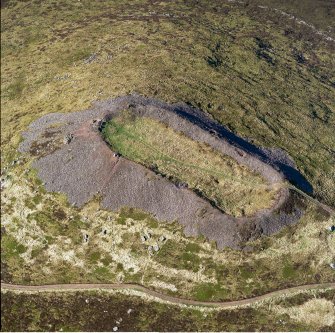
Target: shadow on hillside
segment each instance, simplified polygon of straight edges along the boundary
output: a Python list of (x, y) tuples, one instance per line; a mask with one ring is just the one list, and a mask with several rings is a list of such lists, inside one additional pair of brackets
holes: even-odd
[(215, 132), (220, 138), (224, 138), (230, 143), (239, 148), (255, 156), (264, 162), (271, 165), (285, 176), (285, 178), (298, 188), (306, 193), (311, 194), (313, 193), (313, 187), (301, 173), (293, 167), (280, 161), (272, 156), (271, 158), (261, 149), (244, 139), (236, 135), (227, 129), (225, 127), (210, 119), (197, 113), (194, 109), (181, 106), (173, 108), (173, 112), (184, 118), (203, 129), (207, 131)]

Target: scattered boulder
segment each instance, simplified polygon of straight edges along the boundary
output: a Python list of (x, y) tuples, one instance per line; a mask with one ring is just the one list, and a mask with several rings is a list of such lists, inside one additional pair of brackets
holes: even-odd
[(0, 188), (1, 190), (5, 188), (7, 183), (5, 178), (1, 178), (0, 183)]
[(141, 240), (143, 243), (147, 241), (147, 239), (146, 235), (141, 235)]
[(106, 120), (102, 119), (104, 120), (99, 121), (98, 126), (99, 131), (102, 132), (106, 125)]
[(166, 237), (163, 235), (162, 235), (159, 237), (159, 241), (162, 242), (166, 241)]
[(72, 133), (67, 134), (65, 135), (63, 140), (64, 144), (69, 144), (72, 140), (74, 137)]
[(146, 232), (148, 233), (144, 233), (146, 234), (144, 235), (148, 241), (151, 237), (151, 233), (150, 232)]
[(92, 54), (88, 57), (85, 59), (84, 58), (84, 63), (86, 64), (90, 64), (94, 62), (97, 58), (97, 54), (95, 53)]
[(151, 246), (148, 246), (148, 251), (151, 256), (153, 253), (153, 246), (149, 245)]
[(158, 252), (160, 248), (158, 244), (156, 244), (153, 246), (153, 250), (156, 252)]

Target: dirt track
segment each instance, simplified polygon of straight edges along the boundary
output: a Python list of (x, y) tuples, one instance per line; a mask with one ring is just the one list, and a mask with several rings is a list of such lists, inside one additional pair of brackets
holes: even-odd
[[(104, 102), (97, 103), (92, 109), (66, 114), (49, 114), (33, 122), (23, 135), (24, 139), (20, 147), (20, 152), (27, 152), (38, 157), (33, 165), (38, 171), (38, 176), (43, 180), (48, 191), (61, 192), (67, 194), (70, 203), (80, 207), (99, 193), (102, 198), (102, 208), (117, 210), (124, 206), (136, 207), (153, 214), (157, 219), (163, 222), (177, 221), (183, 225), (185, 236), (203, 235), (216, 243), (219, 248), (229, 247), (238, 249), (244, 246), (245, 242), (258, 238), (263, 234), (269, 235), (277, 232), (286, 226), (295, 223), (303, 213), (304, 206), (300, 199), (292, 195), (284, 186), (279, 192), (274, 207), (260, 211), (253, 217), (236, 218), (223, 213), (188, 189), (182, 189), (147, 168), (121, 157), (114, 157), (113, 153), (102, 139), (98, 130), (99, 120), (113, 117), (126, 108), (130, 109), (139, 116), (151, 117), (160, 121), (194, 139), (208, 144), (219, 151), (233, 158), (238, 162), (259, 173), (272, 185), (292, 176), (304, 188), (308, 187), (298, 174), (290, 160), (281, 154), (268, 153), (233, 134), (199, 110), (183, 105), (170, 105), (154, 100), (135, 95), (131, 95)], [(69, 144), (61, 144), (63, 136), (70, 133), (75, 136)]]
[(32, 286), (1, 283), (1, 290), (7, 290), (29, 292), (58, 291), (68, 291), (79, 290), (83, 291), (92, 290), (125, 290), (129, 289), (139, 291), (156, 298), (175, 304), (181, 304), (197, 306), (205, 306), (225, 308), (238, 306), (249, 305), (274, 297), (293, 294), (295, 293), (309, 290), (335, 288), (335, 283), (328, 283), (305, 285), (274, 291), (263, 295), (241, 300), (222, 302), (212, 302), (210, 301), (206, 302), (180, 298), (167, 295), (151, 290), (143, 286), (135, 284), (64, 284), (46, 285)]

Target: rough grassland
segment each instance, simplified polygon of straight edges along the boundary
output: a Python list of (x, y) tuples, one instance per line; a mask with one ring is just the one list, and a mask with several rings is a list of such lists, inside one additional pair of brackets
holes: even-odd
[(1, 312), (2, 331), (112, 331), (115, 326), (121, 331), (248, 331), (333, 331), (335, 320), (334, 291), (325, 291), (321, 290), (279, 298), (274, 298), (257, 305), (223, 310), (193, 307), (182, 307), (146, 300), (135, 295), (119, 292), (99, 292), (95, 291), (87, 292), (39, 293), (28, 294), (8, 292), (2, 293)]
[(204, 144), (200, 144), (173, 130), (158, 121), (148, 118), (138, 118), (132, 119), (130, 114), (126, 114), (109, 122), (104, 130), (104, 134), (113, 149), (130, 159), (152, 168), (172, 179), (176, 182), (185, 182), (191, 188), (201, 193), (218, 207), (227, 213), (236, 216), (251, 215), (260, 210), (271, 206), (275, 190), (270, 187), (263, 178), (240, 165), (231, 158), (220, 154)]
[(305, 20), (306, 24), (314, 25), (318, 29), (334, 37), (335, 37), (335, 25), (334, 21), (335, 11), (334, 2), (331, 0), (292, 0), (288, 1), (276, 0), (251, 0), (250, 2), (253, 4), (257, 4), (284, 11), (288, 15), (293, 15), (299, 20)]
[(134, 91), (170, 102), (183, 101), (188, 102), (212, 113), (214, 117), (241, 135), (251, 138), (257, 144), (282, 148), (294, 158), (300, 170), (313, 185), (318, 198), (331, 205), (335, 203), (334, 190), (334, 90), (333, 86), (334, 70), (334, 44), (311, 29), (273, 11), (231, 2), (214, 3), (205, 1), (159, 2), (135, 1), (131, 3), (119, 1), (80, 2), (66, 1), (55, 2), (50, 0), (25, 2), (11, 1), (2, 9), (2, 91), (1, 106), (3, 151), (6, 159), (11, 161), (20, 138), (20, 133), (30, 122), (43, 114), (58, 111), (69, 112), (86, 108), (95, 100), (125, 95)]
[[(335, 220), (317, 207), (310, 204), (298, 224), (290, 226), (272, 237), (264, 237), (250, 244), (253, 250), (249, 252), (226, 249), (222, 251), (202, 237), (195, 238), (185, 237), (179, 223), (162, 224), (146, 213), (126, 207), (119, 212), (111, 212), (100, 209), (98, 198), (80, 209), (66, 204), (66, 198), (58, 194), (46, 193), (32, 170), (23, 178), (23, 174), (27, 166), (24, 161), (19, 165), (11, 167), (7, 186), (3, 193), (1, 204), (2, 218), (2, 239), (1, 243), (2, 279), (7, 282), (30, 284), (120, 282), (140, 283), (148, 287), (162, 292), (200, 300), (228, 300), (245, 298), (265, 293), (269, 291), (297, 285), (334, 281), (334, 271), (329, 266), (335, 255), (334, 234), (327, 229)], [(159, 251), (152, 255), (148, 253), (148, 246), (159, 245)], [(140, 237), (148, 233), (152, 236), (145, 241)], [(90, 236), (86, 243), (84, 235)]]

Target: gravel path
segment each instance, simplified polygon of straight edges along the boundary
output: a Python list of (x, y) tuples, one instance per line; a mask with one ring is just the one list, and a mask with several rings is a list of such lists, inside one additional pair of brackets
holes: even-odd
[(5, 290), (27, 292), (59, 291), (70, 291), (79, 290), (83, 291), (92, 290), (134, 290), (142, 292), (147, 295), (151, 296), (160, 300), (166, 301), (173, 304), (180, 304), (198, 306), (206, 306), (224, 308), (249, 305), (275, 297), (286, 296), (305, 291), (321, 289), (335, 289), (335, 283), (328, 283), (304, 285), (275, 291), (259, 296), (241, 300), (220, 302), (206, 301), (199, 301), (175, 297), (157, 292), (149, 289), (141, 285), (133, 284), (66, 284), (44, 285), (33, 286), (2, 283), (0, 289)]
[[(135, 95), (131, 95), (112, 100), (96, 103), (92, 109), (66, 114), (58, 113), (45, 115), (32, 123), (23, 135), (24, 140), (20, 146), (19, 150), (33, 155), (37, 157), (33, 164), (48, 191), (66, 193), (71, 204), (81, 207), (96, 195), (101, 195), (103, 208), (117, 210), (124, 206), (136, 207), (152, 214), (161, 222), (171, 222), (176, 220), (184, 226), (184, 232), (186, 236), (202, 235), (217, 243), (218, 248), (230, 247), (237, 249), (243, 248), (246, 242), (257, 238), (263, 234), (269, 235), (277, 232), (286, 226), (295, 223), (303, 214), (304, 205), (296, 196), (291, 194), (288, 188), (282, 188), (279, 192), (274, 206), (260, 211), (253, 217), (236, 218), (223, 213), (188, 189), (182, 189), (147, 168), (121, 157), (116, 157), (100, 136), (98, 125), (101, 120), (111, 118), (129, 106), (138, 116), (151, 117), (164, 123), (194, 139), (206, 143), (225, 154), (230, 156), (238, 162), (259, 173), (271, 184), (281, 183), (287, 178), (285, 172), (279, 167), (287, 160), (285, 167), (293, 169), (292, 162), (281, 153), (276, 161), (274, 151), (267, 155), (262, 150), (230, 132), (201, 111), (185, 105), (170, 105), (154, 100)], [(62, 143), (62, 137), (71, 133), (73, 137), (69, 144)]]

